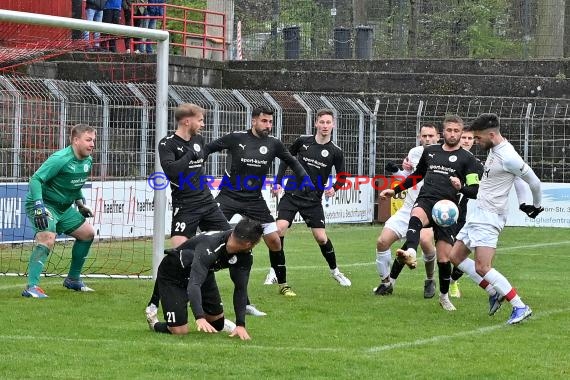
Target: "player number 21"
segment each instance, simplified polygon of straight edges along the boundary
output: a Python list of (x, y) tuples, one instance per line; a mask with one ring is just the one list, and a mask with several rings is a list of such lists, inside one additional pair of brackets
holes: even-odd
[(167, 312), (167, 322), (170, 323), (175, 323), (176, 321), (175, 312)]

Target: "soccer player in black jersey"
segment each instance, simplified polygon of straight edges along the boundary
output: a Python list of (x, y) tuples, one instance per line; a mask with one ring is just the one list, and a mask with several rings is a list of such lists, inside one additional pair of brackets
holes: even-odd
[(281, 294), (287, 296), (296, 296), (286, 281), (285, 257), (282, 248), (275, 221), (262, 195), (261, 191), (267, 182), (267, 175), (274, 158), (279, 158), (292, 168), (296, 175), (308, 180), (298, 186), (307, 189), (315, 189), (305, 170), (286, 148), (282, 142), (270, 135), (273, 124), (273, 111), (265, 107), (255, 107), (252, 112), (252, 126), (250, 130), (232, 132), (205, 145), (206, 155), (216, 152), (227, 150), (230, 156), (230, 167), (219, 184), (220, 192), (216, 199), (222, 211), (229, 221), (236, 213), (261, 222), (264, 229), (264, 240), (269, 248), (271, 267), (275, 270)]
[[(458, 203), (458, 192), (471, 198), (477, 193), (479, 181), (478, 169), (479, 165), (471, 153), (461, 148), (459, 143), (463, 128), (463, 121), (459, 116), (453, 115), (445, 118), (443, 122), (443, 133), (444, 143), (440, 145), (433, 145), (426, 147), (414, 172), (401, 183), (393, 189), (385, 189), (379, 194), (382, 199), (392, 196), (414, 185), (416, 181), (423, 179), (424, 184), (413, 207), (404, 245), (397, 252), (398, 258), (394, 261), (391, 271), (390, 277), (396, 279), (405, 264), (413, 269), (416, 265), (416, 253), (421, 229), (425, 226), (433, 226), (436, 246), (439, 273), (440, 305), (449, 312), (456, 309), (450, 301), (448, 293), (452, 268), (449, 259), (451, 248), (455, 240), (455, 226), (443, 228), (434, 223), (431, 216), (432, 207), (438, 200), (446, 199)], [(452, 182), (454, 177), (458, 179), (458, 183)]]
[[(204, 126), (204, 109), (194, 104), (186, 103), (177, 107), (174, 114), (177, 125), (176, 131), (172, 134), (163, 138), (159, 143), (158, 149), (161, 165), (170, 183), (172, 200), (171, 246), (176, 248), (195, 235), (198, 227), (203, 231), (223, 231), (231, 228), (224, 215), (215, 202), (208, 186), (202, 186), (201, 179), (204, 175), (204, 139), (200, 133)], [(159, 296), (156, 282), (154, 290), (145, 312), (148, 318), (156, 315), (157, 311)]]
[[(461, 298), (461, 293), (458, 285), (458, 281), (464, 273), (461, 270), (454, 266), (452, 271), (449, 295), (453, 298)], [(469, 198), (460, 193), (459, 196), (459, 216), (456, 229), (457, 233), (464, 225), (466, 220), (467, 211), (467, 207), (469, 199), (475, 199), (475, 197)], [(470, 151), (474, 143), (474, 132), (469, 130), (464, 130), (461, 136), (460, 144), (463, 149)], [(478, 158), (479, 169), (478, 173), (480, 179), (482, 176), (484, 167), (482, 162)]]
[[(212, 333), (224, 330), (230, 332), (230, 337), (237, 336), (243, 340), (251, 339), (245, 327), (245, 322), (248, 282), (253, 260), (251, 250), (259, 241), (263, 233), (261, 223), (244, 218), (230, 231), (202, 233), (188, 240), (177, 248), (166, 250), (166, 254), (159, 267), (156, 281), (163, 306), (163, 314), (166, 322), (160, 322), (156, 316), (147, 319), (151, 331), (179, 335), (188, 334), (188, 302), (191, 307), (196, 323), (197, 330)], [(216, 281), (215, 272), (225, 268), (229, 269), (231, 279), (234, 284), (233, 301), (237, 327), (231, 322), (225, 320), (221, 297)]]
[[(283, 246), (285, 234), (298, 211), (308, 227), (310, 227), (314, 238), (319, 246), (322, 254), (328, 264), (332, 277), (342, 286), (350, 286), (351, 282), (337, 267), (335, 252), (331, 241), (327, 236), (325, 229), (325, 217), (321, 200), (323, 193), (328, 197), (333, 197), (335, 193), (342, 185), (342, 181), (337, 181), (333, 184), (330, 176), (334, 166), (337, 176), (346, 177), (343, 151), (331, 139), (335, 123), (332, 109), (322, 109), (317, 111), (315, 124), (316, 134), (300, 136), (291, 146), (289, 150), (306, 170), (312, 182), (317, 187), (315, 191), (308, 193), (301, 190), (298, 186), (304, 179), (297, 176), (290, 179), (292, 186), (285, 185), (285, 192), (278, 205), (277, 212), (277, 222), (278, 232)], [(280, 184), (287, 168), (286, 162), (281, 162), (276, 179)], [(271, 283), (275, 275), (271, 269), (265, 284)], [(274, 195), (278, 195), (279, 189), (274, 189)]]

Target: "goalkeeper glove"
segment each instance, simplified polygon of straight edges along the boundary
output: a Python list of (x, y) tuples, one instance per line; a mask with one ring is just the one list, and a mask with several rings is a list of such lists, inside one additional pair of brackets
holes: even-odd
[(385, 168), (386, 172), (395, 173), (399, 171), (400, 170), (398, 166), (393, 162), (392, 161), (388, 161), (385, 166)]
[(533, 205), (528, 205), (525, 203), (521, 203), (519, 209), (522, 211), (529, 217), (533, 219), (535, 219), (543, 210), (544, 212), (544, 207), (536, 207)]
[(48, 228), (48, 214), (42, 201), (43, 200), (37, 200), (34, 205), (34, 223), (38, 230), (44, 230)]
[(85, 199), (81, 199), (81, 200), (76, 201), (77, 208), (79, 212), (82, 216), (86, 218), (93, 217), (93, 213), (91, 209), (86, 206), (85, 207), (84, 201), (85, 203)]

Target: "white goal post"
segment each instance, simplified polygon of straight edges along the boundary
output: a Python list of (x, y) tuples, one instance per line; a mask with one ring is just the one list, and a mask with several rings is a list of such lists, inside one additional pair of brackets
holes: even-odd
[[(147, 38), (157, 41), (156, 96), (156, 130), (155, 155), (157, 157), (158, 137), (167, 135), (168, 111), (168, 87), (169, 35), (167, 31), (127, 26), (62, 17), (0, 9), (0, 22), (48, 26), (58, 28), (80, 30), (140, 38)], [(154, 202), (153, 239), (153, 277), (156, 277), (158, 266), (163, 255), (164, 247), (165, 215), (167, 203), (165, 190), (155, 190), (153, 198)], [(155, 160), (155, 171), (162, 171), (159, 160)]]

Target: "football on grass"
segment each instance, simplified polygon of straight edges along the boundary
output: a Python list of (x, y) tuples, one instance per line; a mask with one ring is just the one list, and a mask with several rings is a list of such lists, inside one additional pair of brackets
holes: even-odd
[(437, 224), (442, 227), (447, 227), (451, 226), (457, 222), (459, 216), (459, 212), (458, 208), (456, 204), (449, 200), (440, 200), (433, 206), (432, 211), (432, 215), (433, 221)]

